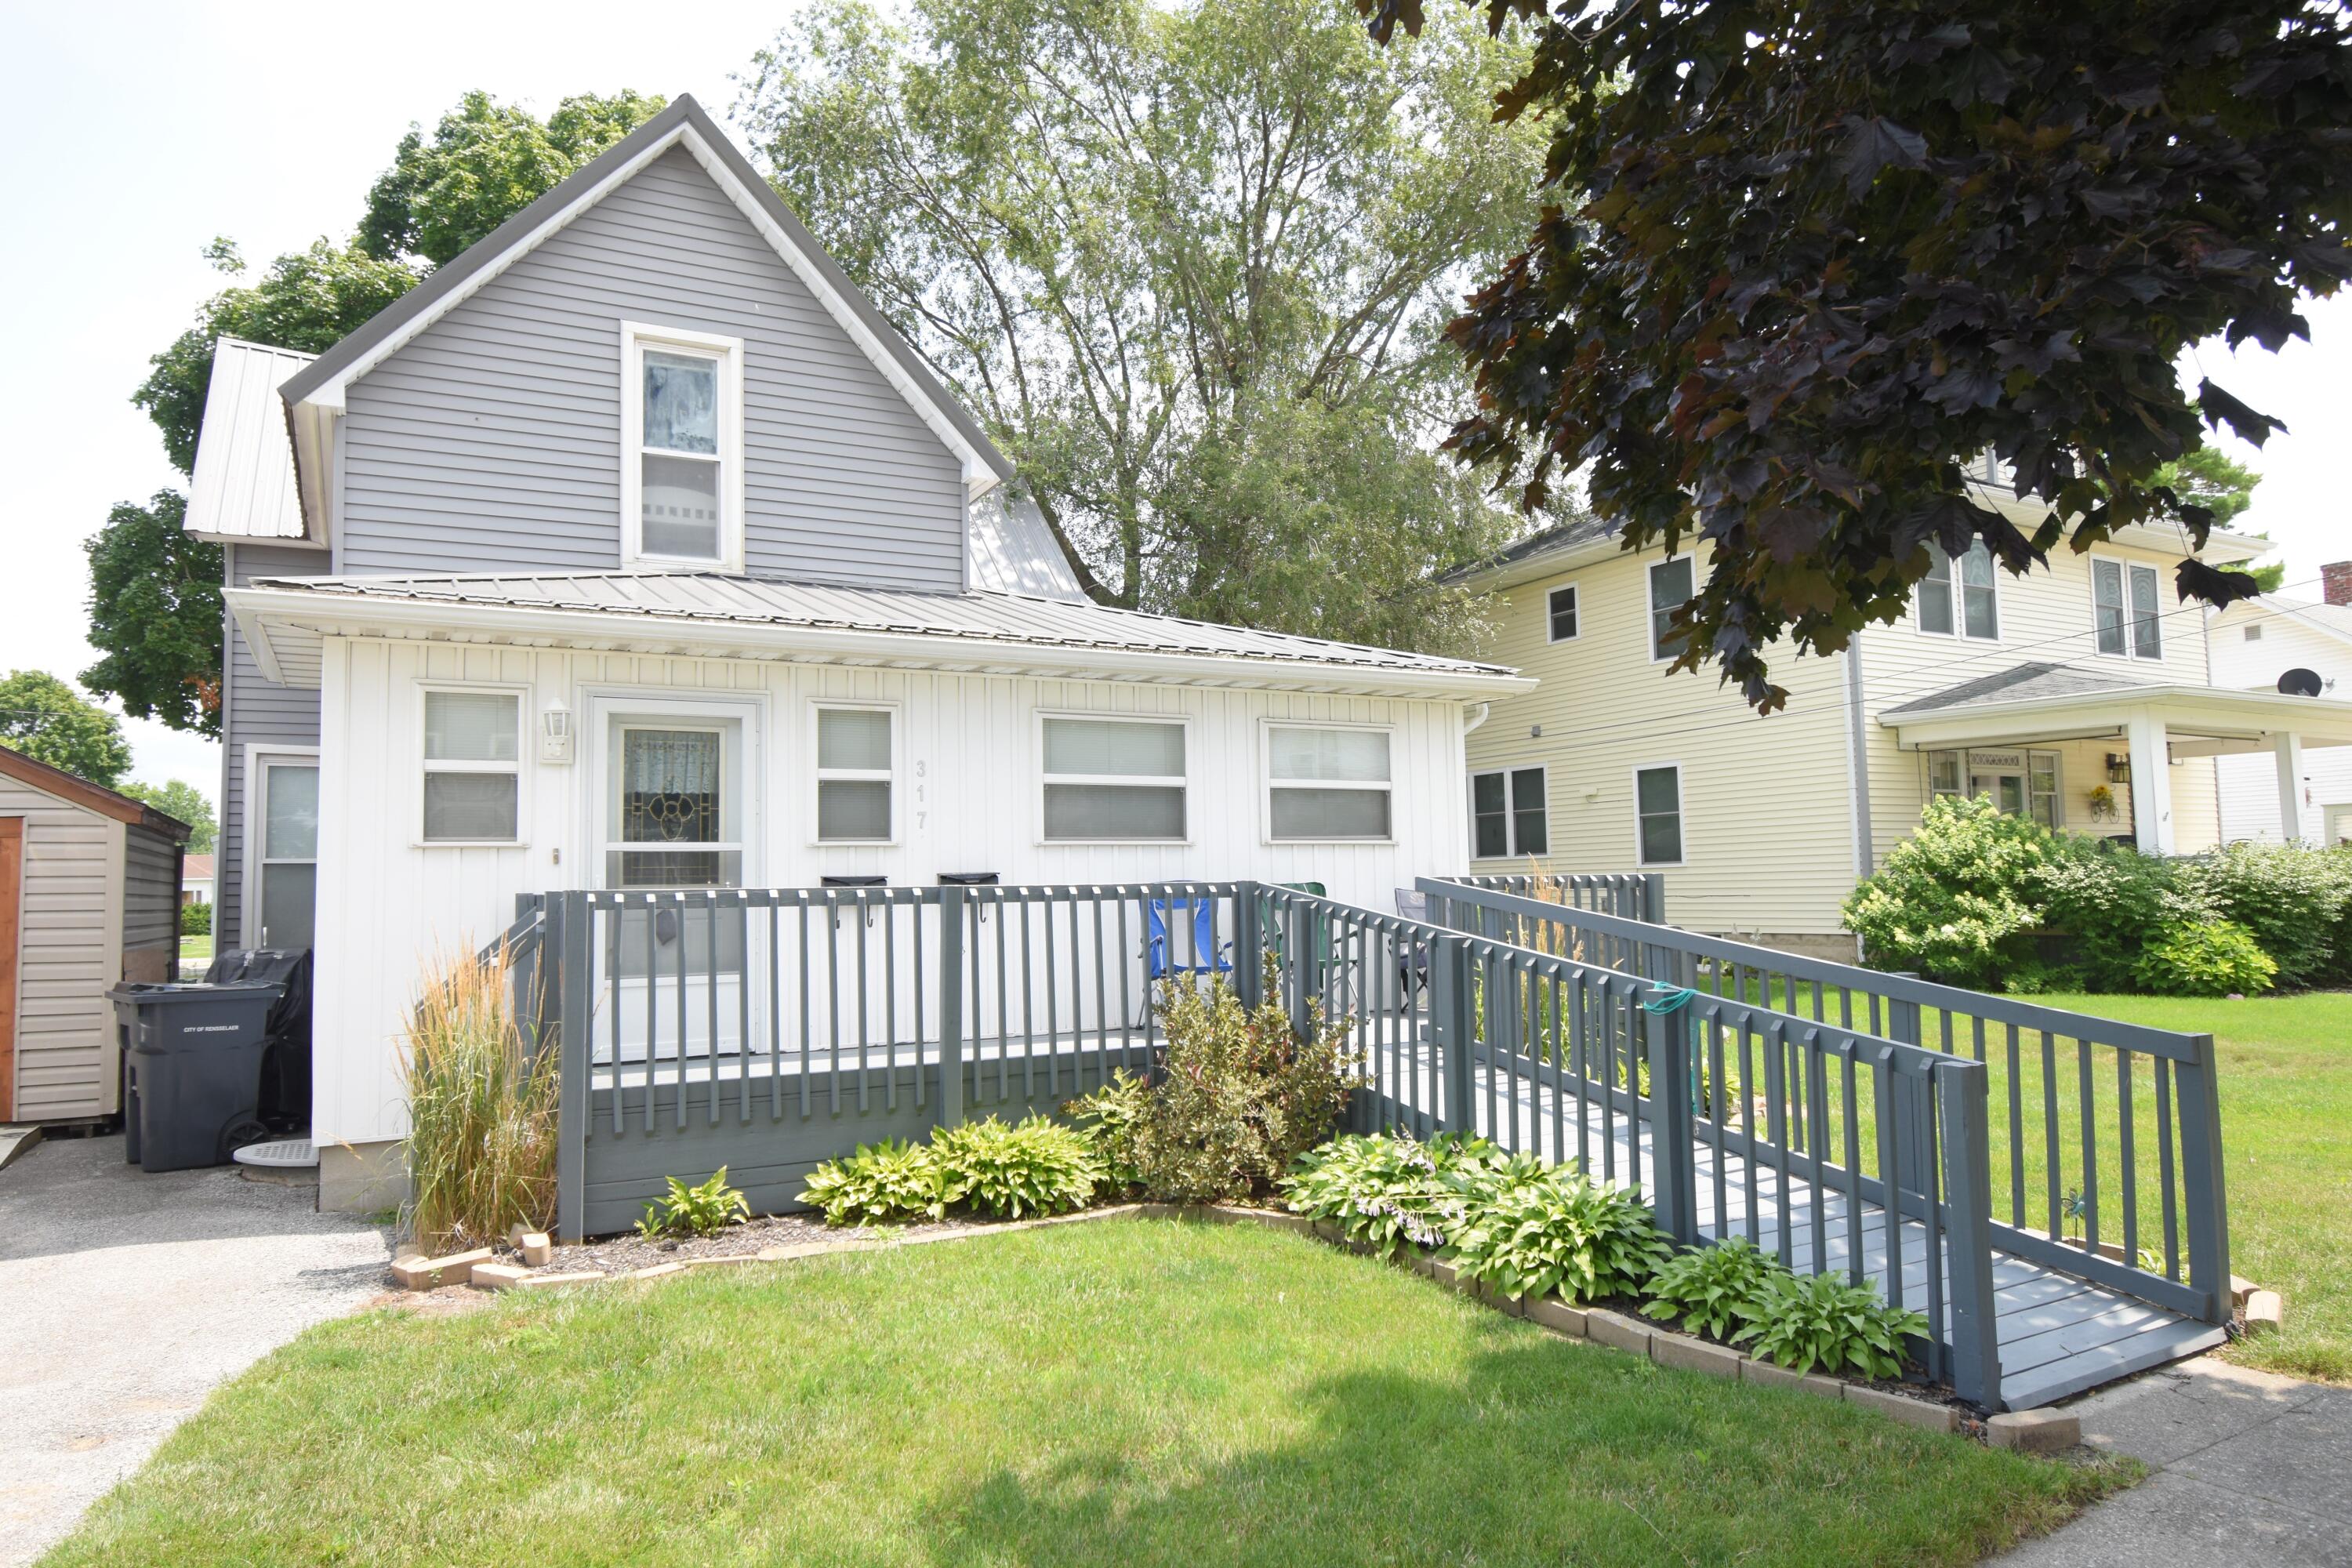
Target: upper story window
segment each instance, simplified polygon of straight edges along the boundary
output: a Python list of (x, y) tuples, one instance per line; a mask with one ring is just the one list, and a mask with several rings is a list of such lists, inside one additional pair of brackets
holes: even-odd
[(1386, 730), (1267, 725), (1267, 837), (1272, 841), (1386, 840), (1391, 837), (1391, 735)]
[(1956, 558), (1932, 550), (1933, 564), (1918, 586), (1916, 600), (1920, 628), (1927, 633), (1996, 641), (1999, 636), (1997, 593), (1990, 548), (1981, 541), (1977, 541), (1964, 555)]
[(1182, 721), (1073, 716), (1044, 716), (1041, 721), (1042, 773), (1041, 839), (1050, 842), (1124, 841), (1184, 841), (1187, 837), (1187, 729)]
[(2092, 563), (2096, 648), (2102, 654), (2152, 659), (2161, 658), (2158, 571), (2155, 565), (2095, 557)]
[(1685, 635), (1673, 630), (1672, 613), (1693, 597), (1695, 578), (1692, 558), (1682, 556), (1653, 564), (1649, 569), (1650, 629), (1654, 662), (1679, 658), (1686, 639)]
[(741, 569), (742, 415), (740, 340), (635, 323), (623, 323), (623, 518), (625, 564), (678, 568)]
[(1578, 593), (1575, 585), (1570, 584), (1552, 589), (1547, 597), (1548, 640), (1554, 643), (1576, 639), (1579, 634)]

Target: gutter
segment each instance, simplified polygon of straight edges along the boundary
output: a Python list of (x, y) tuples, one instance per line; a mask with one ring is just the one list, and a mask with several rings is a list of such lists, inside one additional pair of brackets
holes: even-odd
[(223, 595), (267, 677), (286, 685), (272, 631), (280, 627), (317, 634), (412, 638), (437, 632), (473, 634), (467, 640), (507, 640), (594, 649), (652, 644), (708, 649), (711, 655), (782, 658), (803, 655), (918, 668), (1050, 674), (1064, 679), (1155, 679), (1275, 689), (1315, 689), (1415, 697), (1486, 698), (1532, 689), (1535, 679), (1498, 668), (1438, 669), (1007, 640), (936, 632), (900, 632), (811, 626), (780, 622), (710, 621), (653, 612), (577, 611), (431, 601), (394, 602), (287, 589), (243, 588)]

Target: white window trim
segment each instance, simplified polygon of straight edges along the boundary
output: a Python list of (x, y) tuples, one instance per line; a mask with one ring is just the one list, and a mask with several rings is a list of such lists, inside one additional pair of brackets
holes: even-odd
[[(1394, 845), (1397, 817), (1397, 783), (1395, 777), (1399, 751), (1400, 726), (1385, 723), (1280, 719), (1262, 715), (1258, 724), (1258, 766), (1261, 843), (1265, 845), (1318, 844)], [(1271, 773), (1272, 731), (1277, 729), (1345, 731), (1384, 733), (1389, 737), (1389, 778), (1383, 781), (1276, 780)], [(1381, 836), (1355, 835), (1276, 836), (1273, 830), (1273, 792), (1277, 788), (1330, 789), (1376, 791), (1389, 795), (1390, 833)], [(1191, 801), (1187, 796), (1187, 826), (1191, 826)], [(1191, 739), (1187, 737), (1187, 765), (1191, 763)]]
[(1655, 626), (1658, 610), (1654, 574), (1658, 568), (1685, 559), (1691, 563), (1692, 597), (1696, 599), (1700, 586), (1697, 582), (1696, 555), (1669, 555), (1644, 566), (1644, 589), (1646, 612), (1643, 623), (1645, 652), (1652, 665), (1669, 664), (1679, 657), (1679, 653), (1659, 654)]
[[(1638, 867), (1677, 867), (1688, 864), (1690, 847), (1688, 841), (1689, 817), (1687, 792), (1685, 786), (1685, 769), (1678, 761), (1659, 761), (1635, 764), (1630, 773), (1633, 793), (1635, 860)], [(1655, 861), (1648, 859), (1643, 849), (1642, 829), (1643, 814), (1640, 796), (1640, 775), (1644, 773), (1669, 769), (1675, 773), (1676, 786), (1676, 813), (1681, 855), (1677, 859)]]
[(761, 886), (766, 816), (761, 782), (769, 710), (766, 696), (688, 698), (674, 688), (590, 687), (582, 689), (574, 710), (584, 715), (576, 745), (586, 749), (586, 765), (579, 768), (582, 800), (579, 853), (585, 857), (586, 886), (607, 889), (608, 807), (620, 781), (611, 776), (610, 737), (614, 720), (629, 726), (690, 728), (733, 721), (740, 724), (739, 787), (740, 791), (740, 843), (728, 841), (741, 851), (741, 886)]
[[(250, 949), (259, 946), (260, 872), (263, 865), (262, 837), (266, 822), (265, 763), (283, 759), (320, 768), (321, 798), (320, 850), (324, 851), (324, 778), (319, 746), (248, 743), (245, 749), (244, 793), (238, 946)], [(314, 883), (314, 920), (322, 904)], [(310, 862), (315, 866), (324, 863), (322, 853)]]
[[(1572, 582), (1555, 585), (1546, 590), (1543, 604), (1544, 628), (1548, 644), (1557, 645), (1580, 640), (1583, 627), (1580, 596), (1577, 584)], [(1553, 601), (1556, 595), (1565, 593), (1570, 596), (1576, 630), (1566, 637), (1554, 635), (1555, 616)]]
[[(818, 849), (895, 847), (902, 844), (904, 818), (902, 773), (904, 752), (902, 704), (895, 700), (866, 700), (822, 698), (809, 700), (806, 725), (806, 753), (811, 762), (807, 812), (807, 843)], [(887, 770), (827, 769), (821, 764), (820, 713), (828, 710), (883, 712), (888, 715), (891, 766)], [(880, 782), (889, 786), (889, 825), (887, 836), (880, 838), (823, 837), (821, 834), (821, 785), (827, 782)]]
[[(2091, 642), (2095, 657), (2123, 659), (2146, 664), (2162, 664), (2165, 656), (2162, 601), (2162, 571), (2157, 563), (2137, 561), (2110, 552), (2092, 552), (2087, 588), (2091, 610)], [(2123, 647), (2117, 652), (2109, 652), (2098, 647), (2097, 563), (2104, 561), (2116, 563), (2121, 573)], [(2152, 656), (2137, 653), (2131, 598), (2131, 575), (2135, 570), (2147, 572), (2157, 580), (2158, 649)]]
[[(1189, 846), (1194, 842), (1197, 804), (1190, 777), (1197, 757), (1196, 731), (1192, 716), (1039, 709), (1034, 711), (1031, 755), (1036, 776), (1033, 795), (1033, 826), (1035, 844), (1042, 848), (1112, 845)], [(1049, 838), (1045, 833), (1045, 794), (1047, 784), (1181, 787), (1184, 798), (1184, 836), (1178, 837)], [(1184, 733), (1185, 774), (1181, 777), (1157, 775), (1047, 773), (1045, 764), (1045, 721), (1054, 719), (1182, 727)]]
[(1941, 546), (1931, 542), (1927, 547), (1949, 564), (1948, 586), (1951, 597), (1952, 630), (1943, 632), (1926, 626), (1920, 591), (1926, 580), (1914, 585), (1910, 617), (1915, 629), (1922, 636), (1997, 645), (2000, 642), (2003, 614), (1998, 563), (1993, 563), (1994, 569), (1990, 590), (1993, 597), (1994, 633), (1989, 637), (1967, 632), (1966, 587), (1963, 574), (1962, 557), (1943, 552)]
[[(744, 343), (742, 339), (624, 320), (620, 324), (621, 361), (621, 517), (623, 569), (635, 571), (703, 570), (739, 573), (743, 570), (744, 416), (743, 383)], [(646, 347), (676, 349), (719, 356), (721, 406), (718, 419), (720, 512), (719, 558), (650, 554), (642, 546), (642, 455), (644, 426), (643, 356)]]
[[(1504, 763), (1475, 767), (1470, 773), (1469, 811), (1470, 855), (1472, 859), (1490, 861), (1519, 858), (1531, 853), (1523, 850), (1517, 842), (1517, 817), (1509, 782), (1513, 774), (1531, 771), (1542, 775), (1541, 792), (1547, 847), (1541, 854), (1549, 856), (1549, 797), (1548, 764), (1538, 763)], [(1484, 856), (1477, 854), (1475, 786), (1476, 779), (1491, 774), (1501, 776), (1504, 782), (1504, 821), (1506, 832), (1506, 850), (1501, 856)]]
[[(522, 847), (530, 842), (527, 822), (528, 798), (522, 768), (531, 694), (529, 685), (426, 679), (415, 682), (412, 731), (416, 737), (418, 764), (415, 772), (415, 795), (411, 819), (415, 828), (414, 847), (432, 850), (474, 847)], [(509, 696), (516, 700), (516, 761), (509, 763), (457, 760), (437, 761), (425, 758), (426, 695), (431, 692)], [(510, 838), (429, 838), (425, 828), (425, 776), (430, 773), (472, 773), (510, 774), (516, 778), (516, 834)]]

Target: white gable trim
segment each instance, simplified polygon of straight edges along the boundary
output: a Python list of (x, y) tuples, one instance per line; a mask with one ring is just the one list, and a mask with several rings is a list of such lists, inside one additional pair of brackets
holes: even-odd
[(994, 468), (869, 328), (811, 258), (761, 206), (761, 203), (688, 122), (681, 122), (549, 217), (540, 226), (486, 262), (304, 398), (304, 404), (339, 413), (344, 409), (347, 388), (411, 342), (425, 330), (567, 226), (676, 145), (683, 145), (834, 320), (961, 463), (968, 499), (982, 494), (1000, 481)]

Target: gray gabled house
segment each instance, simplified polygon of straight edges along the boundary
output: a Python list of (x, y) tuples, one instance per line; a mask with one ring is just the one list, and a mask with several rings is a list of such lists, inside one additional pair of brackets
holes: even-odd
[[(1465, 864), (1464, 732), (1485, 701), (1526, 684), (1501, 668), (1127, 613), (1087, 602), (997, 449), (699, 108), (683, 98), (316, 360), (225, 341), (216, 363), (191, 499), (190, 529), (227, 546), (228, 647), (218, 914), (223, 943), (312, 944), (316, 956), (314, 1132), (326, 1205), (374, 1206), (393, 1189), (404, 1120), (395, 1040), (424, 962), (496, 934), (522, 894), (570, 888), (803, 886), (838, 876), (928, 885), (947, 872), (1066, 883), (1210, 876), (1318, 883), (1364, 904)], [(733, 1027), (740, 957), (705, 958), (704, 975), (620, 977), (642, 997), (679, 985), (715, 1030)]]

